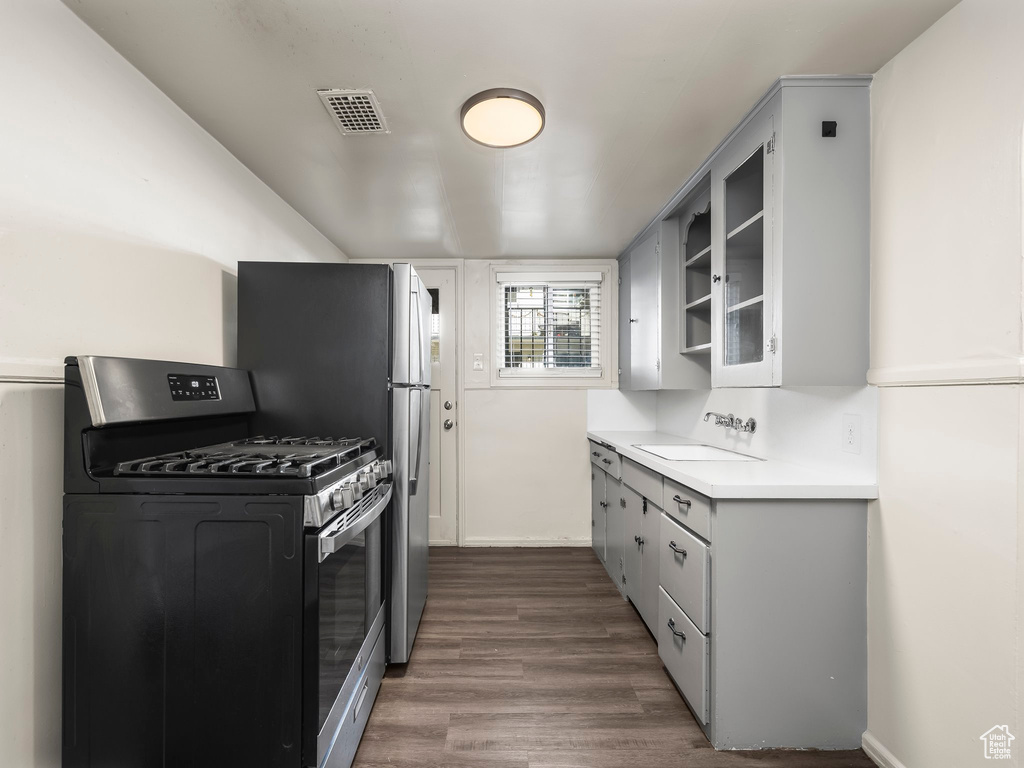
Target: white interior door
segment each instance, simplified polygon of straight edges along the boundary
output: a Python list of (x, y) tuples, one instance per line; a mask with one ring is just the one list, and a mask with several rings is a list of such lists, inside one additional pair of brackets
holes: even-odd
[(430, 268), (417, 266), (416, 270), (432, 298), (430, 358), (431, 364), (430, 417), (429, 542), (433, 545), (457, 545), (457, 456), (458, 404), (456, 398), (456, 378), (457, 342), (456, 272), (454, 268)]

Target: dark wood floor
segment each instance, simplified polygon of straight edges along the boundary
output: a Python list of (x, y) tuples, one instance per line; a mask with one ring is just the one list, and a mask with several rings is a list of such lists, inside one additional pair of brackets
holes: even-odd
[(432, 548), (430, 554), (430, 595), (409, 665), (389, 668), (354, 762), (355, 768), (603, 768), (681, 766), (696, 768), (874, 768), (862, 751), (840, 752), (761, 751), (755, 752), (717, 752), (712, 749), (660, 664), (656, 644), (631, 605), (623, 601), (590, 548), (528, 549), (476, 549)]

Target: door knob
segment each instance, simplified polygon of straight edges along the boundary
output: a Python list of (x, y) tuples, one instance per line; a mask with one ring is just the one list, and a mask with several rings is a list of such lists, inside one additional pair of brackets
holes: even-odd
[(453, 420), (449, 419), (444, 419), (443, 426), (446, 431), (452, 429), (454, 425)]
[(450, 410), (453, 408), (453, 404), (450, 400), (446, 400), (443, 404), (444, 409), (446, 410)]

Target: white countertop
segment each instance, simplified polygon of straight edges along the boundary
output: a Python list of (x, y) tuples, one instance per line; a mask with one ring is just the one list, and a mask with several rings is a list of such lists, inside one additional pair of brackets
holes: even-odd
[(669, 461), (634, 447), (638, 444), (697, 444), (697, 441), (661, 432), (597, 431), (588, 433), (588, 438), (611, 446), (619, 454), (709, 497), (723, 499), (877, 499), (877, 484), (838, 470), (806, 467), (773, 459), (754, 461)]

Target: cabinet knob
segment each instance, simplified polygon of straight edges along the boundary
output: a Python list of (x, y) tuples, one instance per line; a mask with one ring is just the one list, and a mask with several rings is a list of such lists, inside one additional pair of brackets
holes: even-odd
[(721, 276), (719, 275), (713, 275), (712, 278), (713, 283), (717, 283), (721, 281)]
[(639, 319), (637, 318), (631, 318), (629, 321), (631, 324), (638, 323)]

